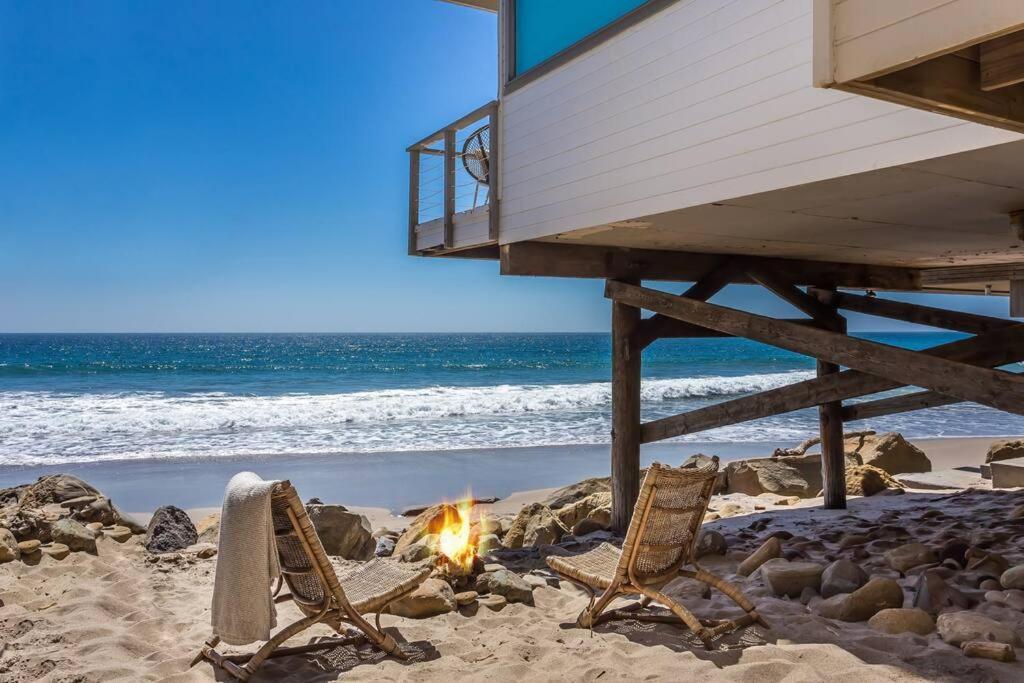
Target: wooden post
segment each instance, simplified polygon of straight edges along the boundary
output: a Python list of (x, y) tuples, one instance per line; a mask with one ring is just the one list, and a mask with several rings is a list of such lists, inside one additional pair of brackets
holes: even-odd
[[(639, 461), (640, 439), (640, 399), (641, 349), (634, 348), (633, 336), (641, 320), (641, 310), (613, 300), (612, 305), (612, 436), (611, 457), (612, 529), (623, 534), (628, 528), (640, 487), (640, 468)], [(639, 284), (635, 279), (631, 284)]]
[(456, 180), (456, 129), (449, 128), (444, 131), (444, 199), (443, 220), (444, 226), (443, 245), (448, 250), (454, 247), (454, 224)]
[(500, 153), (499, 105), (495, 102), (489, 114), (488, 120), (490, 148), (488, 158), (488, 189), (489, 215), (488, 238), (495, 241), (499, 240), (499, 221), (500, 217), (499, 194), (499, 177)]
[(419, 221), (419, 207), (420, 153), (419, 149), (411, 149), (409, 152), (410, 158), (409, 203), (408, 254), (413, 255), (418, 254), (417, 228)]
[[(819, 431), (821, 439), (821, 461), (824, 498), (824, 508), (829, 509), (846, 509), (845, 452), (843, 434), (842, 401), (833, 401), (819, 405)], [(816, 363), (818, 377), (840, 373), (840, 367), (836, 364), (818, 359)], [(846, 333), (845, 319), (838, 316), (834, 307), (829, 307), (833, 316), (827, 320), (827, 326), (836, 332)]]
[(1016, 279), (1010, 281), (1010, 316), (1016, 318), (1024, 318), (1024, 279)]

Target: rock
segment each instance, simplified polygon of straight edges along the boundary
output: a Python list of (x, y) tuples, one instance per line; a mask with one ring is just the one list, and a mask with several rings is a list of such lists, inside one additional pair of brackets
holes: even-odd
[(814, 598), (820, 597), (819, 592), (810, 587), (806, 587), (801, 593), (799, 597), (800, 602), (804, 605), (808, 605)]
[(417, 562), (428, 559), (435, 554), (435, 544), (419, 541), (405, 548), (401, 552), (394, 555), (401, 562)]
[[(977, 573), (987, 573), (996, 578), (1010, 568), (1010, 564), (1008, 560), (1000, 554), (975, 547), (970, 547), (965, 554), (967, 569)], [(976, 541), (973, 545), (977, 545)]]
[(978, 641), (998, 642), (1013, 645), (1017, 642), (1016, 634), (1012, 628), (976, 612), (966, 611), (940, 613), (937, 620), (937, 629), (941, 638), (946, 642), (952, 645), (959, 645), (965, 642)]
[(127, 527), (117, 525), (102, 531), (103, 535), (119, 543), (124, 543), (132, 537), (132, 531)]
[(891, 475), (905, 473), (930, 472), (932, 468), (931, 463), (923, 451), (910, 443), (899, 433), (890, 432), (881, 434), (863, 434), (846, 439), (844, 443), (847, 456), (859, 460), (861, 464), (875, 466)]
[(31, 555), (39, 551), (41, 543), (38, 539), (31, 539), (30, 540), (22, 541), (17, 544), (22, 555)]
[(864, 586), (849, 594), (839, 594), (825, 600), (818, 606), (820, 614), (828, 618), (851, 622), (866, 621), (883, 609), (903, 607), (903, 593), (899, 584), (892, 579), (877, 577), (868, 581)]
[(989, 578), (991, 579), (985, 579), (981, 581), (978, 587), (982, 590), (987, 591), (1001, 591), (1002, 587), (998, 580)]
[(915, 567), (925, 564), (933, 564), (938, 562), (938, 558), (932, 549), (920, 543), (911, 543), (894, 548), (884, 554), (889, 566), (903, 574)]
[(501, 548), (502, 547), (500, 537), (494, 534), (488, 534), (480, 537), (478, 541), (478, 547), (479, 553), (484, 554), (492, 552)]
[(70, 554), (71, 550), (66, 544), (54, 542), (49, 545), (41, 547), (41, 552), (45, 555), (49, 556), (56, 560), (62, 560)]
[(985, 463), (987, 464), (998, 461), (1020, 458), (1024, 458), (1024, 440), (1018, 439), (993, 441), (986, 454)]
[(556, 515), (561, 523), (568, 529), (573, 528), (576, 524), (585, 519), (594, 511), (600, 508), (608, 508), (610, 519), (611, 492), (598, 492), (558, 509)]
[(475, 591), (466, 591), (455, 594), (455, 599), (458, 606), (465, 606), (476, 601), (479, 594)]
[(86, 528), (92, 531), (97, 532), (102, 529), (104, 525), (100, 522), (89, 522), (91, 523), (85, 524)]
[(904, 489), (893, 477), (880, 468), (870, 465), (859, 465), (845, 469), (846, 491), (848, 495), (861, 496), (873, 496), (887, 489), (894, 490), (900, 490)]
[(386, 536), (382, 536), (377, 539), (374, 554), (378, 557), (390, 557), (394, 552), (396, 542), (393, 538)]
[(1004, 589), (1017, 589), (1024, 590), (1024, 565), (1019, 565), (1008, 569), (1000, 575), (999, 582)]
[(921, 609), (932, 614), (936, 614), (945, 609), (951, 607), (966, 608), (970, 606), (970, 602), (966, 595), (949, 585), (938, 570), (926, 570), (919, 578), (914, 589), (913, 606)]
[(54, 523), (51, 529), (51, 537), (53, 542), (65, 545), (72, 551), (83, 551), (93, 554), (97, 554), (96, 533), (88, 529), (82, 524), (69, 518), (63, 518)]
[(478, 523), (480, 537), (493, 534), (497, 535), (501, 533), (501, 524), (500, 520), (488, 517), (481, 516), (481, 517)]
[(780, 498), (774, 501), (774, 504), (780, 506), (790, 506), (797, 505), (801, 499), (796, 496), (789, 496)]
[(20, 545), (12, 532), (8, 529), (4, 528), (0, 528), (0, 563), (10, 562), (21, 558), (21, 550)]
[(377, 545), (373, 537), (370, 522), (364, 515), (350, 512), (343, 506), (323, 504), (307, 506), (308, 515), (322, 542), (326, 553), (330, 555), (352, 560), (364, 561), (373, 558)]
[(178, 551), (198, 542), (198, 534), (194, 525), (186, 512), (174, 506), (164, 506), (157, 509), (150, 520), (145, 543), (146, 549), (152, 553), (162, 553)]
[(822, 572), (820, 594), (825, 598), (830, 598), (835, 595), (854, 592), (865, 584), (868, 580), (868, 575), (859, 565), (849, 560), (841, 559), (833, 562)]
[(503, 596), (511, 603), (524, 603), (533, 606), (533, 588), (522, 577), (506, 569), (502, 569), (497, 571), (480, 574), (477, 578), (476, 585), (479, 592)]
[(456, 507), (445, 503), (430, 507), (418, 515), (401, 535), (396, 542), (393, 554), (400, 555), (409, 546), (417, 542), (424, 536), (430, 534), (439, 534), (448, 521), (456, 521), (460, 519), (460, 515)]
[(558, 489), (543, 501), (545, 505), (553, 510), (557, 510), (597, 493), (610, 493), (610, 477), (587, 479), (577, 483)]
[(440, 579), (428, 578), (412, 593), (390, 604), (388, 610), (392, 615), (416, 619), (427, 618), (451, 612), (455, 610), (457, 606), (456, 596), (448, 583)]
[(555, 543), (570, 532), (555, 515), (551, 508), (542, 503), (533, 503), (522, 508), (516, 517), (503, 540), (504, 547), (512, 549), (526, 547), (533, 547)]
[(478, 599), (478, 604), (492, 611), (497, 612), (502, 610), (506, 606), (508, 602), (506, 598), (500, 595), (492, 594), (491, 595), (483, 596)]
[(218, 553), (218, 548), (211, 543), (200, 543), (193, 547), (195, 552), (195, 556), (200, 559), (208, 559), (213, 557)]
[(721, 533), (713, 530), (701, 530), (699, 537), (694, 553), (695, 560), (710, 555), (723, 555), (726, 553), (728, 546), (726, 539)]
[(869, 536), (862, 534), (844, 534), (839, 540), (838, 544), (840, 549), (847, 549), (856, 546), (866, 544), (872, 540)]
[(198, 521), (195, 525), (199, 542), (218, 543), (221, 513), (211, 513)]
[(925, 636), (935, 630), (935, 625), (930, 615), (921, 609), (913, 608), (888, 608), (879, 611), (868, 620), (868, 625), (876, 630), (891, 634), (909, 632)]
[(727, 503), (719, 508), (718, 508), (716, 512), (712, 513), (705, 517), (706, 521), (711, 519), (712, 515), (718, 515), (715, 517), (724, 519), (736, 516), (744, 513), (745, 511), (741, 505), (734, 503)]
[(818, 563), (799, 561), (789, 561), (782, 559), (773, 559), (764, 563), (761, 567), (761, 574), (767, 588), (776, 596), (788, 596), (794, 598), (799, 597), (805, 588), (809, 587), (816, 590), (820, 587), (823, 567)]
[(742, 493), (753, 496), (766, 492), (784, 496), (796, 496), (802, 498), (812, 498), (822, 487), (820, 464), (820, 455), (811, 455), (748, 459), (729, 463), (725, 469), (728, 493)]
[[(720, 461), (718, 456), (710, 456), (698, 453), (690, 456), (680, 465), (680, 469), (698, 469), (712, 466), (713, 465), (718, 468)], [(719, 470), (713, 490), (713, 494), (719, 494), (725, 492), (727, 488), (727, 478), (725, 470)]]
[(768, 560), (780, 557), (782, 548), (780, 539), (775, 536), (769, 539), (759, 548), (742, 562), (737, 569), (737, 574), (744, 576), (748, 576), (752, 573)]
[(1016, 660), (1015, 652), (1012, 646), (1004, 643), (999, 643), (979, 641), (963, 642), (961, 646), (964, 656), (976, 658), (984, 658), (1002, 662), (1012, 662)]
[(529, 574), (522, 576), (522, 578), (533, 590), (541, 587), (546, 587), (549, 585), (548, 580), (540, 576)]
[(954, 561), (960, 569), (965, 568), (967, 563), (966, 558), (966, 554), (969, 548), (969, 544), (961, 539), (955, 538), (946, 541), (940, 548), (938, 554), (939, 560), (944, 562), (948, 560)]

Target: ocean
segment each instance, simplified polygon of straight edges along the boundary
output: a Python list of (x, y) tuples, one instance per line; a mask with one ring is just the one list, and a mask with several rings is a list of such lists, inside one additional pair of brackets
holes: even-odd
[[(421, 452), (609, 443), (610, 340), (603, 334), (0, 334), (0, 465), (54, 465), (128, 459), (212, 458), (248, 455)], [(665, 416), (814, 376), (811, 359), (741, 339), (661, 340), (644, 352), (643, 419)], [(993, 436), (1024, 433), (1024, 419), (967, 403), (851, 424), (850, 428), (902, 431), (908, 437)], [(795, 443), (817, 432), (817, 412), (811, 409), (693, 435), (682, 440), (728, 443)], [(862, 335), (877, 342), (920, 349), (959, 338), (951, 333), (889, 333)]]

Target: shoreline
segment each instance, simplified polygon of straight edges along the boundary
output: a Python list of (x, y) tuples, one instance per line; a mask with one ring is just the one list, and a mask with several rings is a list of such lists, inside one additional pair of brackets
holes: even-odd
[[(121, 509), (144, 516), (163, 504), (190, 510), (219, 508), (226, 483), (237, 472), (251, 469), (267, 479), (290, 479), (304, 498), (319, 497), (325, 501), (373, 511), (373, 518), (385, 518), (407, 506), (431, 504), (443, 500), (458, 500), (470, 489), (475, 496), (507, 498), (569, 484), (589, 477), (609, 475), (608, 444), (481, 449), (296, 455), (228, 456), (215, 458), (131, 459), (40, 466), (0, 465), (0, 489), (31, 482), (41, 476), (58, 473), (74, 474), (106, 492)], [(676, 465), (698, 451), (719, 456), (723, 462), (771, 455), (775, 447), (792, 447), (793, 443), (765, 442), (732, 443), (695, 441), (648, 444), (641, 449), (641, 466), (657, 461)], [(936, 437), (910, 440), (927, 454), (935, 470), (980, 465), (991, 442), (1016, 436), (975, 437)]]

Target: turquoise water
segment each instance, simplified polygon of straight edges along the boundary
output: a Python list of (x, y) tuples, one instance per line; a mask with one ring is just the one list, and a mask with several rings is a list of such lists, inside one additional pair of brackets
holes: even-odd
[[(602, 334), (308, 335), (216, 334), (210, 335), (0, 335), (0, 464), (42, 465), (130, 458), (190, 458), (287, 453), (360, 453), (607, 443), (609, 430), (609, 338)], [(643, 418), (657, 418), (813, 376), (813, 362), (803, 357), (740, 339), (660, 340), (644, 354)], [(909, 436), (1002, 435), (1024, 433), (1024, 419), (965, 403), (955, 406), (857, 423), (858, 428), (899, 429)], [(807, 410), (694, 435), (689, 440), (728, 442), (799, 441), (816, 430), (816, 411)], [(865, 335), (879, 342), (920, 349), (958, 338), (945, 332)]]

